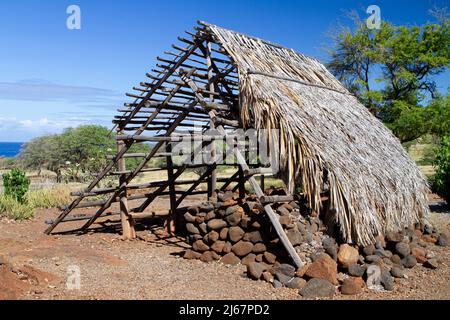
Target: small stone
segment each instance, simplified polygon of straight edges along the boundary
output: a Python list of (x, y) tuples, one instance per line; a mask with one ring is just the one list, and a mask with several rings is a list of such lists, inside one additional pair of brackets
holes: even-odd
[(198, 240), (194, 242), (193, 246), (192, 246), (195, 251), (200, 252), (208, 251), (209, 249), (209, 248), (202, 240)]
[(202, 223), (198, 225), (198, 229), (199, 229), (201, 234), (206, 234), (208, 232), (206, 223)]
[(390, 258), (393, 263), (399, 265), (403, 264), (401, 263), (401, 259), (399, 255), (395, 254)]
[(188, 249), (183, 256), (183, 258), (190, 260), (197, 259), (199, 259), (201, 256), (201, 254), (190, 249)]
[(229, 239), (233, 242), (235, 243), (242, 239), (245, 233), (243, 229), (237, 226), (232, 226), (234, 227), (229, 228), (228, 235)]
[(272, 274), (270, 272), (266, 271), (262, 274), (263, 279), (267, 282), (272, 283), (274, 282), (274, 278)]
[(325, 237), (322, 242), (322, 245), (325, 250), (325, 251), (333, 260), (337, 260), (337, 245), (334, 239), (330, 237)]
[(289, 216), (289, 212), (290, 213), (288, 209), (282, 206), (281, 206), (276, 210), (279, 215), (282, 216)]
[(424, 234), (421, 238), (424, 242), (434, 244), (437, 242), (437, 238), (431, 235), (427, 234), (425, 236)]
[(403, 239), (403, 234), (399, 232), (387, 232), (386, 235), (386, 240), (390, 242), (395, 242), (393, 243), (401, 242)]
[(273, 281), (273, 287), (276, 289), (282, 288), (283, 286), (281, 282), (275, 279)]
[(211, 245), (211, 249), (215, 252), (219, 254), (222, 253), (225, 245), (225, 241), (224, 241), (218, 240), (220, 241), (217, 241)]
[(253, 248), (253, 244), (250, 242), (242, 241), (240, 241), (238, 242), (232, 246), (232, 250), (236, 255), (240, 257), (244, 257), (245, 256), (251, 252)]
[(426, 257), (426, 250), (422, 249), (424, 248), (418, 247), (416, 246), (411, 249), (411, 254), (418, 259), (420, 257)]
[(267, 250), (266, 246), (262, 243), (258, 243), (254, 245), (252, 251), (254, 253), (263, 253)]
[(369, 265), (367, 269), (367, 281), (366, 279), (367, 286), (370, 290), (371, 289), (375, 287), (381, 283), (381, 268), (377, 265), (372, 265), (374, 264), (370, 265)]
[(398, 278), (403, 278), (405, 273), (404, 274), (404, 270), (402, 268), (394, 266), (394, 267), (391, 268), (390, 272), (393, 277)]
[(402, 259), (402, 265), (407, 268), (412, 268), (417, 264), (417, 260), (413, 255), (409, 255)]
[(241, 260), (241, 264), (245, 265), (249, 265), (251, 263), (256, 261), (255, 258), (256, 260), (256, 255), (252, 253), (250, 253)]
[(344, 279), (341, 287), (341, 293), (345, 295), (355, 295), (361, 293), (362, 289), (361, 287), (353, 278), (349, 277), (349, 278)]
[(396, 252), (398, 253), (401, 258), (404, 258), (409, 255), (411, 251), (409, 245), (403, 242), (398, 242), (400, 243), (396, 243), (395, 248)]
[(394, 279), (388, 271), (383, 271), (381, 274), (380, 281), (384, 288), (388, 291), (393, 291), (394, 289)]
[(233, 245), (229, 242), (225, 242), (225, 244), (222, 251), (224, 252), (222, 253), (226, 253), (226, 254), (231, 252), (232, 246)]
[(184, 215), (184, 217), (186, 221), (186, 222), (191, 223), (195, 222), (195, 216), (192, 215), (188, 212), (187, 211)]
[(433, 259), (435, 258), (432, 259), (428, 259), (423, 265), (428, 268), (433, 269), (437, 269), (438, 267), (438, 263), (437, 259)]
[(303, 277), (308, 269), (309, 267), (309, 266), (305, 264), (305, 265), (301, 266), (303, 267), (298, 268), (295, 274), (295, 276), (299, 277)]
[(337, 257), (338, 261), (342, 266), (347, 267), (353, 264), (357, 263), (357, 262), (359, 258), (359, 254), (358, 250), (347, 244), (342, 244), (339, 248), (338, 255)]
[(228, 236), (228, 232), (229, 230), (228, 228), (225, 228), (221, 229), (221, 230), (219, 235), (221, 240), (226, 240)]
[(284, 285), (286, 285), (292, 278), (293, 277), (283, 274), (285, 273), (279, 272), (275, 272), (274, 274), (276, 279), (282, 283)]
[(237, 211), (232, 214), (228, 215), (225, 219), (231, 227), (232, 226), (237, 226), (240, 222), (242, 218), (242, 214), (239, 212)]
[(187, 209), (189, 211), (187, 212), (194, 216), (198, 214), (199, 212), (199, 208), (196, 206), (192, 206)]
[(440, 246), (447, 247), (449, 246), (449, 242), (446, 235), (444, 234), (440, 234), (437, 240), (436, 244)]
[(218, 230), (227, 227), (227, 223), (224, 220), (220, 219), (213, 219), (209, 221), (207, 225), (209, 229), (214, 230)]
[(195, 218), (195, 223), (198, 224), (204, 223), (205, 219), (205, 217), (204, 216), (199, 214), (199, 216), (198, 214)]
[(298, 277), (294, 277), (285, 284), (285, 285), (287, 288), (296, 289), (301, 289), (306, 285), (307, 281), (304, 279)]
[(187, 223), (186, 225), (186, 229), (189, 233), (194, 234), (200, 234), (200, 232), (198, 228), (192, 223)]
[(239, 207), (240, 206), (235, 205), (235, 206), (228, 207), (225, 212), (226, 217), (227, 216), (232, 214), (238, 211)]
[(292, 222), (292, 221), (289, 215), (284, 215), (286, 216), (280, 216), (279, 219), (280, 224), (284, 227), (285, 227), (291, 224)]
[(207, 263), (212, 262), (214, 260), (212, 254), (212, 252), (210, 251), (207, 251), (203, 252), (203, 253), (200, 258), (201, 261)]
[(208, 233), (208, 238), (210, 243), (214, 243), (214, 242), (218, 241), (219, 237), (219, 233), (216, 232), (216, 231), (212, 231)]
[(255, 261), (258, 262), (263, 262), (263, 258), (264, 258), (263, 254), (260, 254), (256, 255)]
[(267, 251), (266, 252), (265, 251), (263, 255), (266, 262), (270, 264), (274, 264), (276, 262), (276, 258), (278, 258), (273, 254)]
[(236, 265), (240, 263), (240, 259), (233, 253), (231, 252), (225, 255), (221, 258), (220, 262), (226, 265)]
[(289, 229), (286, 234), (289, 240), (294, 247), (303, 243), (303, 238), (301, 234), (298, 230), (293, 229)]
[(380, 256), (376, 255), (369, 255), (371, 256), (366, 256), (365, 259), (367, 262), (371, 262), (372, 263), (381, 261), (383, 259)]
[(309, 280), (303, 288), (299, 290), (299, 292), (303, 297), (307, 298), (326, 297), (330, 297), (334, 296), (335, 292), (335, 288), (333, 284), (326, 280), (314, 278), (314, 279)]
[(214, 210), (214, 204), (210, 202), (206, 202), (204, 203), (200, 206), (199, 210), (203, 212), (208, 212), (208, 213)]
[(365, 256), (367, 256), (374, 255), (375, 247), (372, 243), (371, 245), (366, 246), (363, 248), (363, 252)]
[(272, 273), (276, 273), (279, 272), (284, 274), (290, 277), (291, 278), (295, 276), (296, 269), (295, 268), (295, 267), (289, 264), (284, 263), (282, 264), (276, 263), (272, 268)]
[(422, 264), (424, 264), (427, 260), (428, 259), (424, 256), (418, 256), (417, 258), (416, 256), (417, 263)]
[(307, 277), (313, 278), (324, 279), (336, 285), (338, 284), (337, 275), (337, 266), (336, 262), (327, 255), (324, 255), (313, 262), (309, 267), (305, 274)]
[(215, 212), (213, 211), (211, 211), (207, 213), (204, 219), (206, 221), (208, 221), (215, 218), (216, 216)]
[(265, 266), (263, 264), (255, 262), (253, 262), (247, 265), (247, 273), (249, 277), (255, 280), (259, 280), (261, 277), (263, 273), (263, 272), (267, 270)]
[(391, 251), (383, 249), (377, 249), (374, 251), (375, 255), (381, 256), (379, 257), (383, 258), (391, 258), (393, 254), (392, 253)]
[(365, 268), (357, 264), (354, 264), (348, 267), (348, 273), (352, 276), (357, 277), (361, 277), (363, 276), (365, 272)]
[(243, 239), (246, 241), (249, 241), (255, 244), (263, 241), (261, 234), (259, 231), (253, 231), (245, 234)]

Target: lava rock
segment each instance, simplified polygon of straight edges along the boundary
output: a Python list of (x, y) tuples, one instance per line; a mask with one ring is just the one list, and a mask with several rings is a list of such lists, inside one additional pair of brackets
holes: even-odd
[(274, 254), (267, 251), (265, 252), (264, 252), (263, 256), (266, 262), (270, 264), (274, 264), (275, 263), (277, 258)]
[(226, 240), (228, 236), (229, 229), (228, 228), (224, 228), (220, 230), (219, 236), (221, 240)]
[(201, 254), (190, 249), (188, 249), (183, 256), (183, 258), (190, 260), (197, 259), (199, 259), (201, 256)]
[(284, 274), (290, 277), (291, 278), (295, 276), (296, 269), (295, 268), (295, 267), (289, 264), (284, 263), (282, 264), (277, 263), (272, 267), (271, 272), (275, 274), (275, 273), (279, 272)]
[(207, 231), (207, 227), (206, 223), (202, 223), (198, 225), (198, 229), (200, 230), (200, 233), (204, 235), (205, 234), (209, 231)]
[(259, 253), (263, 253), (267, 250), (266, 246), (262, 243), (258, 243), (253, 246), (252, 252), (257, 254)]
[(195, 216), (192, 215), (188, 212), (187, 211), (184, 215), (185, 221), (189, 223), (191, 223), (195, 222)]
[(347, 267), (353, 264), (357, 263), (357, 262), (359, 258), (359, 254), (358, 250), (347, 244), (342, 244), (339, 248), (338, 254), (337, 257), (338, 261), (342, 266)]
[(363, 276), (365, 272), (365, 268), (363, 266), (356, 264), (354, 264), (348, 267), (348, 271), (349, 275), (356, 277), (361, 277)]
[(251, 263), (256, 261), (256, 255), (254, 253), (250, 253), (241, 260), (241, 264), (248, 266)]
[(267, 269), (263, 264), (255, 262), (253, 262), (247, 265), (247, 273), (249, 277), (255, 280), (259, 280), (261, 277), (264, 271), (268, 270)]
[(213, 219), (209, 221), (208, 222), (207, 226), (212, 230), (218, 230), (227, 227), (227, 223), (223, 220), (221, 219)]
[(410, 253), (411, 252), (410, 247), (409, 245), (403, 242), (398, 242), (400, 243), (396, 243), (395, 248), (396, 252), (398, 253), (400, 257), (404, 258), (408, 256)]
[(255, 244), (263, 241), (261, 234), (259, 231), (253, 231), (245, 234), (243, 239), (246, 241), (249, 241)]
[(225, 219), (231, 227), (232, 226), (237, 226), (240, 222), (242, 218), (242, 214), (241, 213), (237, 211), (232, 214), (228, 215)]
[(262, 274), (263, 279), (267, 282), (272, 283), (274, 282), (274, 277), (270, 272), (266, 271)]
[(364, 247), (362, 251), (363, 251), (364, 255), (367, 256), (374, 255), (375, 248), (376, 247), (372, 244), (369, 245)]
[(404, 237), (402, 233), (400, 232), (387, 232), (386, 235), (386, 239), (387, 241), (397, 243), (402, 241)]
[(303, 288), (299, 290), (299, 294), (306, 298), (327, 297), (333, 297), (335, 293), (335, 288), (333, 284), (326, 280), (322, 279), (312, 278), (314, 279), (309, 280)]
[(449, 246), (449, 242), (446, 235), (444, 234), (440, 234), (437, 240), (436, 244), (440, 246), (448, 247)]
[(337, 252), (338, 248), (336, 243), (334, 239), (330, 237), (325, 237), (322, 241), (322, 245), (325, 250), (325, 251), (333, 260), (337, 260)]
[(367, 281), (366, 279), (367, 286), (369, 289), (374, 287), (375, 286), (380, 285), (381, 281), (381, 268), (377, 265), (371, 264), (373, 265), (369, 265), (367, 269)]
[(380, 281), (383, 286), (386, 289), (384, 290), (390, 291), (394, 290), (394, 279), (388, 271), (383, 271), (381, 274)]
[(398, 278), (403, 278), (405, 274), (404, 270), (402, 268), (395, 266), (391, 268), (390, 272), (393, 277)]
[(194, 242), (193, 246), (192, 246), (195, 251), (200, 252), (208, 251), (209, 249), (208, 245), (206, 245), (202, 240), (198, 240)]
[(227, 241), (226, 243), (225, 241), (225, 244), (222, 251), (224, 252), (222, 253), (226, 253), (226, 254), (231, 252), (232, 246), (232, 244), (231, 243)]
[(227, 265), (236, 265), (240, 263), (240, 259), (232, 252), (229, 253), (225, 255), (221, 258), (220, 262)]
[(366, 256), (365, 259), (367, 262), (373, 263), (377, 263), (383, 259), (380, 256), (376, 255), (369, 255), (371, 256)]
[(206, 251), (201, 255), (200, 259), (202, 262), (209, 263), (213, 261), (213, 256), (211, 251)]
[(273, 279), (273, 287), (276, 289), (282, 288), (283, 286), (281, 282), (275, 279), (274, 281)]
[(209, 243), (213, 243), (217, 241), (218, 241), (219, 237), (219, 233), (215, 232), (217, 231), (212, 231), (210, 232), (209, 232), (207, 236), (208, 236), (208, 239)]
[(409, 255), (402, 259), (402, 265), (407, 268), (412, 268), (417, 264), (417, 260), (413, 255)]
[(293, 277), (288, 276), (281, 272), (275, 272), (274, 274), (276, 279), (285, 286), (286, 286), (287, 283), (290, 282)]
[(228, 232), (228, 236), (231, 241), (235, 243), (242, 239), (245, 233), (243, 229), (237, 226), (232, 226), (234, 227), (230, 227)]
[(220, 241), (217, 241), (211, 245), (211, 249), (215, 252), (219, 254), (222, 253), (225, 245), (225, 241), (224, 241), (218, 240)]
[(303, 243), (303, 238), (301, 234), (298, 230), (293, 229), (289, 229), (286, 234), (289, 240), (294, 247)]
[(341, 288), (341, 293), (345, 295), (353, 295), (361, 293), (362, 289), (360, 285), (354, 280), (355, 279), (350, 277), (345, 279), (344, 278)]
[(338, 284), (337, 275), (337, 263), (327, 255), (323, 255), (323, 256), (315, 260), (308, 268), (305, 274), (308, 277), (313, 278), (324, 279), (336, 285)]
[(253, 246), (254, 245), (250, 242), (244, 241), (241, 240), (232, 246), (232, 250), (237, 256), (242, 257), (243, 257), (252, 252)]
[(286, 287), (288, 288), (295, 289), (299, 289), (303, 288), (306, 284), (307, 283), (306, 280), (298, 277), (294, 277), (285, 284)]
[(189, 233), (194, 234), (200, 234), (200, 232), (198, 228), (192, 223), (187, 223), (186, 225), (186, 229)]

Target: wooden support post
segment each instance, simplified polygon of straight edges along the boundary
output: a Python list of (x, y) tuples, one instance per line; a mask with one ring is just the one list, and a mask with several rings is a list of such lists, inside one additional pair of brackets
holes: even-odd
[(174, 171), (173, 166), (173, 162), (171, 154), (172, 150), (171, 143), (167, 141), (166, 148), (166, 152), (170, 154), (166, 159), (167, 163), (167, 168), (168, 182), (170, 197), (170, 209), (169, 214), (167, 220), (167, 230), (169, 234), (174, 234), (175, 230), (175, 222), (174, 224), (175, 219), (177, 204), (175, 185)]
[[(122, 228), (122, 235), (124, 239), (132, 239), (136, 238), (136, 235), (134, 225), (134, 221), (129, 212), (128, 208), (127, 189), (126, 187), (127, 183), (126, 178), (126, 174), (119, 175), (119, 185), (125, 185), (121, 192), (119, 196), (120, 200), (120, 212)], [(125, 172), (126, 170), (126, 163), (125, 158), (121, 157), (117, 163), (118, 170)], [(118, 153), (125, 147), (124, 141), (117, 141), (117, 145)], [(119, 130), (118, 134), (122, 133)]]
[(239, 166), (239, 196), (241, 199), (245, 198), (245, 177), (244, 172), (241, 166)]
[(265, 177), (263, 173), (260, 177), (260, 186), (262, 191), (264, 192), (265, 190)]
[[(210, 180), (208, 184), (208, 199), (216, 199), (217, 180), (216, 157), (216, 145), (214, 140), (211, 145), (211, 162), (214, 167), (211, 173)], [(211, 43), (208, 41), (206, 51), (206, 56), (208, 71), (208, 75), (209, 91), (214, 92), (215, 90), (215, 86), (213, 80), (213, 65), (211, 54)], [(213, 119), (210, 119), (210, 129), (215, 130), (215, 124)], [(209, 100), (212, 104), (214, 101), (214, 95), (211, 94), (209, 97)]]

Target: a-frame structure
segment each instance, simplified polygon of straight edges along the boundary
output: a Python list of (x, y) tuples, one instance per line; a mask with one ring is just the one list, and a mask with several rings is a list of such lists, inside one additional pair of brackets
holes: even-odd
[[(168, 194), (170, 198), (169, 228), (180, 205), (187, 196), (206, 192), (212, 200), (220, 182), (223, 189), (235, 181), (243, 198), (245, 192), (245, 182), (248, 181), (256, 194), (286, 250), (298, 267), (303, 264), (280, 225), (278, 216), (271, 207), (272, 203), (278, 201), (290, 201), (294, 197), (266, 197), (254, 176), (263, 173), (266, 169), (248, 164), (245, 155), (237, 148), (232, 149), (237, 161), (235, 174), (225, 179), (218, 179), (217, 174), (217, 164), (214, 160), (215, 152), (214, 144), (203, 136), (201, 145), (192, 151), (192, 157), (201, 152), (210, 153), (212, 160), (207, 163), (175, 165), (172, 158), (171, 143), (180, 141), (174, 133), (186, 133), (195, 127), (213, 131), (222, 136), (241, 127), (239, 120), (239, 80), (237, 66), (227, 52), (209, 29), (206, 23), (200, 22), (193, 32), (186, 32), (190, 37), (177, 39), (184, 45), (173, 45), (173, 51), (165, 52), (165, 56), (157, 58), (160, 63), (146, 75), (148, 79), (133, 89), (135, 93), (126, 93), (133, 101), (125, 104), (113, 121), (117, 134), (117, 153), (86, 189), (76, 194), (76, 199), (62, 211), (58, 218), (52, 222), (44, 233), (49, 234), (62, 222), (86, 219), (80, 230), (86, 230), (116, 202), (120, 202), (120, 208), (123, 234), (125, 238), (135, 238), (134, 216), (144, 211), (156, 198)], [(168, 179), (141, 184), (132, 183), (138, 174), (151, 171), (165, 171)], [(81, 219), (69, 217), (72, 210), (84, 207), (97, 207), (95, 214)], [(153, 146), (148, 154), (128, 153), (133, 143), (152, 142)], [(202, 173), (197, 180), (181, 180), (180, 176), (186, 169), (203, 167)], [(119, 176), (119, 187), (105, 188), (98, 188), (99, 183), (109, 175)], [(140, 159), (140, 164), (132, 170), (126, 170), (125, 159), (131, 157)], [(148, 163), (155, 158), (165, 158), (165, 166), (161, 168), (148, 168)], [(152, 187), (152, 191), (128, 196), (127, 190), (147, 190)], [(138, 207), (129, 208), (129, 200), (144, 199)], [(89, 197), (94, 197), (105, 194), (107, 199), (99, 201), (88, 201)], [(207, 183), (208, 191), (200, 191), (196, 188), (203, 183)], [(176, 190), (176, 186), (185, 186), (183, 191)]]

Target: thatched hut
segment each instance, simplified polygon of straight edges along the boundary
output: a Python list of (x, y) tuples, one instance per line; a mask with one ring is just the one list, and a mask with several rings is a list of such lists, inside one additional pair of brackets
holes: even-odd
[(418, 222), (428, 211), (427, 198), (428, 186), (424, 176), (394, 135), (377, 119), (318, 61), (281, 46), (211, 25), (206, 25), (238, 65), (240, 88), (240, 118), (246, 127), (281, 130), (282, 177), (290, 191), (301, 185), (315, 211), (321, 212), (320, 195), (328, 185), (330, 199), (327, 218), (337, 224), (345, 241), (363, 244), (372, 243), (377, 234), (383, 234), (387, 231), (395, 231)]
[[(100, 207), (81, 229), (86, 230), (120, 198), (123, 234), (127, 237), (134, 237), (133, 220), (159, 196), (170, 195), (170, 207), (173, 214), (188, 195), (205, 191), (194, 191), (200, 183), (209, 182), (208, 196), (216, 190), (215, 164), (206, 164), (207, 170), (195, 181), (177, 179), (188, 165), (181, 166), (175, 173), (170, 153), (158, 151), (172, 141), (171, 134), (180, 127), (190, 128), (194, 120), (205, 127), (226, 125), (230, 128), (276, 129), (281, 132), (281, 176), (290, 192), (301, 186), (313, 210), (324, 215), (327, 223), (336, 227), (345, 241), (360, 244), (371, 244), (379, 234), (397, 230), (421, 221), (427, 211), (427, 181), (393, 134), (377, 119), (318, 61), (278, 45), (201, 22), (195, 33), (188, 32), (192, 39), (178, 38), (188, 47), (172, 46), (177, 52), (166, 52), (168, 57), (157, 59), (162, 63), (146, 75), (148, 79), (128, 95), (135, 101), (125, 104), (113, 121), (117, 127), (118, 152), (85, 190), (74, 194), (78, 197), (67, 207), (45, 232), (50, 233), (61, 222), (71, 221), (67, 216), (73, 209), (83, 207)], [(143, 170), (162, 171), (169, 178), (144, 184), (131, 184), (134, 178)], [(126, 154), (132, 145), (143, 141), (152, 141), (156, 143), (150, 154)], [(156, 187), (155, 191), (136, 194), (129, 198), (146, 200), (134, 208), (129, 208), (127, 202), (127, 190), (137, 190)], [(119, 187), (98, 189), (98, 184), (109, 174), (120, 175)], [(268, 204), (265, 208), (286, 247), (290, 246), (274, 212)], [(143, 160), (136, 169), (126, 171), (124, 157), (139, 157)], [(153, 157), (166, 157), (167, 166), (162, 168), (145, 168)], [(239, 188), (245, 188), (243, 171), (249, 168), (241, 156)], [(85, 198), (100, 195), (108, 194), (107, 200), (83, 202)], [(249, 178), (258, 197), (263, 194), (254, 177)], [(326, 191), (329, 199), (327, 206), (322, 206), (321, 196)], [(175, 186), (192, 185), (186, 190), (176, 190)], [(181, 68), (190, 68), (189, 72), (183, 73)], [(151, 132), (150, 136), (142, 136), (146, 132)], [(112, 172), (116, 166), (119, 172)]]

